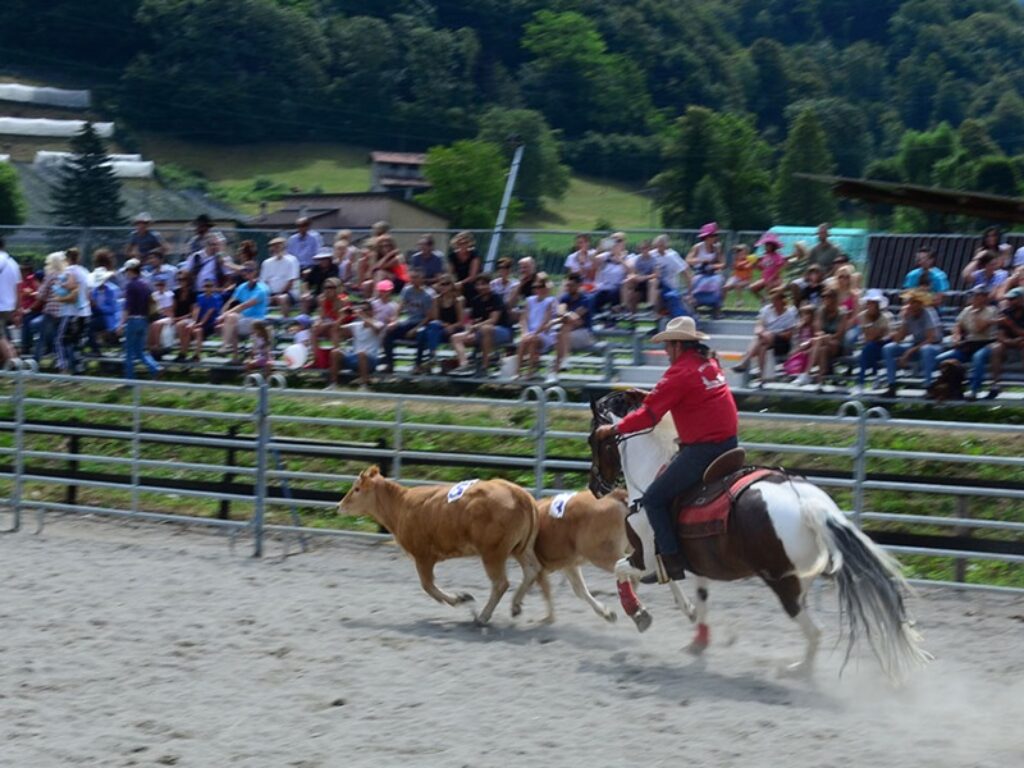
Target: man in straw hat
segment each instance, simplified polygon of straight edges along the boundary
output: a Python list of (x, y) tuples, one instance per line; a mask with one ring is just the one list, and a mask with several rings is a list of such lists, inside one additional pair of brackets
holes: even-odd
[(882, 351), (889, 336), (892, 320), (890, 314), (886, 311), (889, 303), (887, 298), (880, 289), (874, 288), (867, 291), (860, 301), (862, 308), (858, 316), (858, 327), (864, 344), (859, 356), (859, 370), (857, 384), (851, 391), (851, 395), (858, 396), (863, 394), (868, 370), (876, 373), (882, 358)]
[(900, 314), (900, 326), (883, 349), (883, 357), (886, 363), (888, 388), (885, 396), (895, 397), (897, 389), (896, 376), (898, 367), (909, 367), (912, 362), (919, 358), (923, 369), (924, 385), (926, 389), (931, 383), (941, 345), (942, 334), (940, 320), (933, 306), (933, 298), (930, 292), (923, 288), (916, 288), (901, 294), (904, 304)]
[(616, 424), (601, 426), (596, 435), (599, 439), (626, 435), (653, 427), (670, 412), (682, 447), (677, 455), (646, 491), (641, 502), (654, 529), (662, 580), (684, 578), (685, 562), (679, 551), (671, 505), (675, 498), (700, 481), (705, 470), (717, 457), (737, 446), (738, 417), (736, 404), (719, 363), (705, 343), (710, 337), (697, 331), (693, 317), (679, 317), (671, 319), (664, 331), (653, 337), (655, 342), (664, 342), (670, 366), (656, 386), (646, 397), (640, 407)]

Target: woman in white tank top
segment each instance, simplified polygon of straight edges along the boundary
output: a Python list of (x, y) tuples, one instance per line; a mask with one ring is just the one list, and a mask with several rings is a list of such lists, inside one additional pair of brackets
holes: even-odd
[(530, 359), (530, 376), (536, 376), (539, 369), (539, 357), (554, 345), (555, 335), (551, 327), (555, 317), (555, 298), (550, 295), (550, 283), (546, 273), (537, 273), (534, 284), (534, 294), (527, 297), (524, 310), (521, 315), (520, 322), (522, 333), (517, 352), (517, 378), (523, 378), (523, 363), (528, 355)]

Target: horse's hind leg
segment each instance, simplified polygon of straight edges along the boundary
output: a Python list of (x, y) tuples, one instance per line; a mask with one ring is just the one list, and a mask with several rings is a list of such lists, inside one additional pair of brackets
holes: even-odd
[(565, 569), (565, 574), (577, 597), (585, 601), (596, 613), (607, 621), (612, 622), (616, 621), (616, 614), (601, 603), (590, 593), (585, 581), (581, 570), (578, 564)]
[(481, 625), (485, 625), (489, 622), (494, 610), (502, 597), (508, 589), (509, 585), (506, 569), (506, 556), (502, 554), (484, 559), (484, 569), (491, 581), (492, 585), (491, 593), (488, 602), (476, 617), (476, 622)]
[(803, 658), (799, 661), (793, 663), (780, 670), (780, 674), (796, 676), (809, 674), (812, 670), (821, 634), (821, 630), (811, 617), (807, 609), (807, 595), (812, 579), (802, 580), (795, 576), (788, 576), (778, 579), (764, 579), (769, 587), (775, 592), (788, 615), (798, 623), (804, 635), (807, 644)]
[(710, 643), (710, 634), (707, 622), (708, 600), (709, 596), (708, 589), (709, 582), (707, 578), (697, 576), (696, 581), (697, 589), (696, 616), (697, 630), (693, 640), (687, 649), (692, 654), (701, 655)]

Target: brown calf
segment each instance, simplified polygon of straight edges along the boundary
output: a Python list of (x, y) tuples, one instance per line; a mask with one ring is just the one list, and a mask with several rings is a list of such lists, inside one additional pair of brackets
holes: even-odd
[(519, 605), (526, 588), (536, 577), (540, 568), (533, 550), (538, 529), (536, 502), (531, 495), (516, 485), (500, 479), (479, 481), (466, 484), (406, 488), (384, 477), (375, 465), (361, 473), (338, 507), (343, 514), (370, 516), (391, 532), (399, 546), (413, 558), (424, 590), (436, 600), (452, 606), (474, 600), (468, 593), (450, 594), (434, 585), (434, 564), (447, 559), (478, 555), (493, 586), (488, 603), (476, 617), (477, 623), (486, 624), (509, 585), (505, 563), (510, 556), (522, 566), (524, 580), (516, 594), (514, 605)]
[[(548, 607), (547, 622), (554, 621), (554, 607), (547, 575), (556, 571), (563, 571), (577, 596), (589, 604), (597, 614), (608, 621), (615, 621), (616, 614), (594, 598), (587, 588), (581, 569), (582, 564), (588, 562), (613, 574), (616, 562), (629, 552), (624, 520), (628, 512), (624, 491), (617, 491), (599, 500), (589, 491), (582, 491), (571, 495), (566, 502), (563, 497), (547, 498), (538, 502), (539, 528), (535, 549), (541, 568), (537, 578)], [(519, 611), (514, 603), (513, 616)]]

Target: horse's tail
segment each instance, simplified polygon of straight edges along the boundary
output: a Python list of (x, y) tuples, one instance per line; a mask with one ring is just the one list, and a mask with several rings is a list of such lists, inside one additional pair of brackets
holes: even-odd
[(838, 508), (820, 510), (825, 514), (815, 516), (819, 535), (823, 537), (829, 553), (830, 565), (827, 571), (833, 574), (837, 582), (841, 614), (849, 638), (844, 666), (848, 661), (855, 644), (861, 634), (865, 636), (875, 656), (890, 679), (900, 681), (914, 668), (926, 663), (933, 657), (920, 647), (921, 639), (908, 615), (905, 602), (909, 587), (901, 572), (899, 563), (850, 522)]

